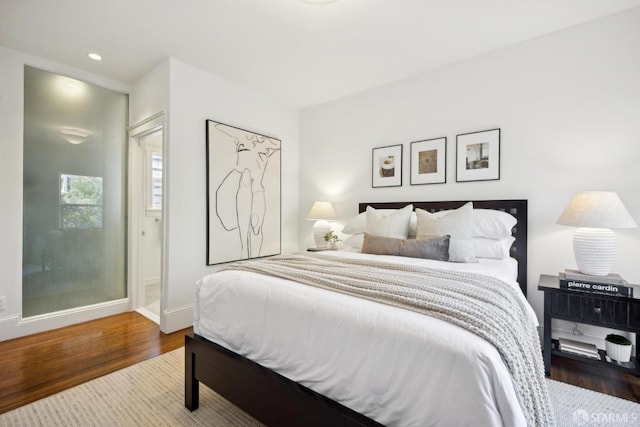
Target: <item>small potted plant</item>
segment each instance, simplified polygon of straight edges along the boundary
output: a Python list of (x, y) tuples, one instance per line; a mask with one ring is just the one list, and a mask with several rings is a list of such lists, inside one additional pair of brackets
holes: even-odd
[(336, 234), (335, 235), (333, 231), (328, 231), (324, 236), (324, 240), (327, 241), (327, 242), (329, 249), (337, 249), (337, 244), (335, 243), (340, 240)]
[(618, 362), (629, 362), (631, 354), (632, 344), (630, 340), (623, 336), (614, 334), (608, 334), (605, 339), (606, 354), (612, 359)]

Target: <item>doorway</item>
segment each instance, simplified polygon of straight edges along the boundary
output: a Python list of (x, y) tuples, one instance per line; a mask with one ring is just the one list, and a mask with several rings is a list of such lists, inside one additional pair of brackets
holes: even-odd
[(130, 278), (130, 290), (132, 309), (136, 311), (158, 324), (162, 315), (164, 288), (163, 277), (164, 217), (164, 114), (160, 113), (129, 127), (130, 144), (129, 177), (130, 236), (129, 240)]

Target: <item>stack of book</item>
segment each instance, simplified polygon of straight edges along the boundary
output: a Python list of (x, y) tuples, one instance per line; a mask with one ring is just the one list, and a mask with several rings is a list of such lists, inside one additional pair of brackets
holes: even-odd
[(559, 280), (560, 288), (611, 296), (626, 297), (630, 298), (633, 297), (633, 287), (618, 274), (612, 273), (605, 276), (596, 276), (584, 274), (576, 270), (567, 269), (559, 274)]
[(570, 353), (587, 357), (596, 359), (600, 359), (597, 347), (595, 345), (563, 338), (559, 338), (559, 350)]

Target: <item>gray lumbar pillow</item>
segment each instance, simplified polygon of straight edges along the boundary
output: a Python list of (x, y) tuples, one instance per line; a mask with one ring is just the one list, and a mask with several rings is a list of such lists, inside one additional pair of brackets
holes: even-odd
[(449, 261), (449, 244), (450, 236), (440, 236), (422, 240), (410, 239), (402, 239), (377, 236), (365, 233), (362, 249), (362, 253), (382, 255), (390, 255), (446, 261)]

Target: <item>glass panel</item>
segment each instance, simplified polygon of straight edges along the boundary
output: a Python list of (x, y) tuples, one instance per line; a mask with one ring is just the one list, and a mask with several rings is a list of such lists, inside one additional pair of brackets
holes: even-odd
[(25, 66), (24, 107), (23, 292), (23, 316), (27, 317), (109, 301), (126, 297), (126, 135), (128, 99), (127, 95), (38, 69)]

